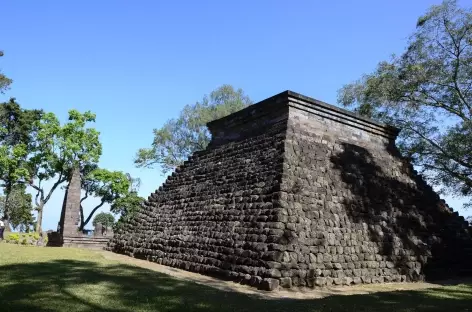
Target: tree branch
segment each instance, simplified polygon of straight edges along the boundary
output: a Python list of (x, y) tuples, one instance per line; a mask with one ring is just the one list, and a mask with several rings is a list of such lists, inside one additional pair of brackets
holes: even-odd
[(458, 85), (458, 81), (457, 80), (460, 62), (460, 51), (458, 51), (455, 62), (454, 66), (454, 70), (453, 77), (454, 88), (462, 102), (462, 103), (470, 110), (468, 111), (472, 113), (472, 108), (467, 101), (463, 95)]
[(465, 184), (469, 186), (472, 185), (472, 179), (468, 176), (459, 172), (457, 172), (446, 167), (447, 166), (442, 165), (439, 167), (429, 164), (424, 164), (423, 166), (427, 169), (440, 171), (444, 171), (452, 176), (465, 183)]
[[(30, 184), (31, 187), (37, 191), (36, 195), (35, 196), (35, 204), (38, 208), (40, 206), (40, 202), (38, 200), (39, 196), (41, 199), (41, 201), (44, 197), (44, 192), (41, 187), (34, 184)], [(40, 196), (41, 194), (41, 198)]]
[(88, 198), (88, 192), (86, 192), (84, 197), (80, 200), (80, 204), (81, 203)]
[[(431, 93), (426, 90), (420, 88), (419, 92), (429, 99), (435, 103), (430, 102), (426, 105), (438, 108), (442, 108), (450, 113), (455, 115), (459, 117), (464, 121), (469, 121), (469, 118), (462, 113), (464, 112), (459, 111), (453, 107), (449, 106), (435, 98)], [(418, 101), (419, 104), (422, 101)]]
[(444, 155), (448, 158), (456, 162), (460, 165), (465, 167), (469, 169), (472, 169), (472, 165), (467, 163), (466, 163), (450, 154), (446, 151), (437, 143), (431, 139), (427, 137), (417, 130), (410, 126), (405, 126), (409, 129), (415, 133), (421, 138), (427, 142), (442, 153)]
[(85, 226), (84, 221), (84, 216), (83, 207), (81, 203), (80, 206), (80, 219), (81, 217), (80, 225), (81, 223), (79, 230), (83, 230), (84, 226)]
[(50, 190), (48, 194), (44, 200), (43, 203), (46, 204), (50, 198), (57, 187), (62, 183), (66, 181), (66, 177), (65, 176), (63, 177), (62, 173), (61, 173), (58, 179), (54, 184)]
[(85, 221), (83, 225), (84, 228), (85, 226), (89, 222), (93, 215), (98, 209), (104, 205), (105, 201), (103, 199), (100, 204), (95, 207), (91, 212)]

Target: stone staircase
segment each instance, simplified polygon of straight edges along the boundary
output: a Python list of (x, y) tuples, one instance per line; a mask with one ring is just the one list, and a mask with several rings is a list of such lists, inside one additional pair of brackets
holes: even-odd
[(63, 240), (63, 246), (66, 247), (84, 248), (91, 249), (102, 249), (106, 247), (108, 242), (109, 241), (111, 237), (91, 237), (77, 236), (75, 237), (64, 237)]

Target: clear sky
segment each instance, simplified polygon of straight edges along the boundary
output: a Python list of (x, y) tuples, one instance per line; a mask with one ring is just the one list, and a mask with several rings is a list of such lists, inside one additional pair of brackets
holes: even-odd
[[(96, 128), (100, 131), (104, 151), (99, 165), (110, 170), (122, 170), (142, 179), (140, 194), (146, 197), (165, 180), (157, 170), (134, 168), (133, 159), (138, 148), (151, 146), (153, 128), (160, 127), (167, 119), (176, 117), (184, 105), (193, 103), (224, 83), (242, 89), (256, 102), (288, 89), (335, 105), (338, 88), (375, 69), (377, 63), (403, 51), (408, 36), (414, 29), (417, 19), (431, 4), (439, 4), (440, 0), (354, 1), (339, 0), (323, 1), (207, 1), (119, 1), (115, 0), (49, 1), (23, 1), (5, 0), (0, 3), (1, 28), (0, 47), (6, 55), (0, 59), (0, 67), (14, 82), (10, 91), (0, 97), (0, 102), (14, 96), (24, 108), (40, 108), (53, 112), (65, 122), (68, 109), (91, 110), (97, 114)], [(64, 193), (59, 189), (45, 208), (43, 229), (56, 229)], [(465, 216), (460, 200), (446, 198), (451, 206)], [(460, 5), (472, 5), (471, 1), (461, 0)], [(86, 206), (89, 211), (95, 202), (91, 201)]]

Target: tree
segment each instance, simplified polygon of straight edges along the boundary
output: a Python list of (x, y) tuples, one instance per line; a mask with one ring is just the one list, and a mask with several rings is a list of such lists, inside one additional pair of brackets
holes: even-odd
[[(98, 209), (106, 203), (112, 204), (117, 200), (127, 195), (128, 194), (131, 183), (127, 175), (119, 171), (111, 171), (104, 169), (89, 167), (83, 171), (82, 188), (85, 192), (85, 196), (81, 200), (80, 214), (81, 216), (81, 224), (79, 229), (82, 230), (90, 220)], [(88, 217), (85, 220), (82, 204), (89, 196), (92, 196), (100, 198), (100, 203), (94, 207)]]
[[(15, 185), (16, 185), (20, 182), (17, 182), (28, 177), (28, 171), (24, 164), (24, 160), (27, 155), (26, 149), (24, 145), (19, 145), (12, 147), (3, 144), (0, 148), (0, 175), (1, 185), (4, 191), (5, 197), (4, 199), (5, 203), (10, 203), (9, 197)], [(10, 218), (10, 214), (15, 206), (11, 206), (7, 209), (3, 209), (3, 216), (6, 221), (6, 226), (9, 230)]]
[(240, 110), (253, 103), (244, 93), (241, 89), (235, 90), (231, 85), (224, 85), (210, 93), (209, 97), (205, 95), (202, 101), (191, 105), (186, 105), (177, 119), (170, 119), (159, 129), (154, 129), (154, 139), (151, 148), (142, 148), (138, 150), (135, 160), (136, 167), (144, 167), (151, 168), (156, 165), (160, 167), (162, 173), (166, 173), (183, 163), (187, 159), (189, 155), (195, 151), (205, 149), (210, 140), (210, 134), (206, 126), (207, 123), (213, 120), (221, 118)]
[[(12, 82), (12, 80), (4, 75), (0, 70), (0, 94), (4, 94), (5, 91), (8, 90), (9, 87)], [(3, 51), (0, 51), (0, 57), (3, 57), (4, 55)]]
[[(38, 124), (38, 130), (35, 140), (34, 150), (29, 159), (29, 166), (30, 178), (29, 185), (36, 190), (35, 201), (35, 208), (38, 212), (36, 231), (41, 233), (42, 218), (44, 207), (51, 197), (57, 187), (68, 180), (74, 168), (79, 167), (82, 171), (85, 167), (93, 165), (97, 163), (101, 155), (102, 149), (99, 139), (99, 132), (93, 128), (88, 128), (87, 125), (95, 121), (96, 115), (88, 111), (82, 114), (75, 110), (69, 110), (69, 121), (62, 126), (56, 116), (52, 113), (48, 113), (43, 116)], [(50, 180), (54, 181), (51, 188), (47, 191), (43, 183)]]
[(34, 138), (34, 134), (37, 130), (37, 123), (41, 118), (43, 114), (43, 110), (32, 109), (34, 110), (22, 109), (19, 103), (17, 103), (15, 98), (10, 98), (9, 102), (0, 103), (0, 143), (3, 145), (7, 145), (12, 146), (20, 144), (24, 144), (28, 147), (30, 147)]
[(410, 37), (406, 51), (399, 57), (395, 56), (389, 61), (381, 62), (374, 73), (366, 75), (359, 80), (343, 87), (338, 93), (338, 102), (346, 106), (354, 106), (354, 110), (360, 114), (387, 122), (402, 128), (399, 139), (399, 147), (403, 154), (413, 162), (431, 183), (441, 186), (441, 191), (453, 195), (470, 197), (472, 193), (472, 10), (459, 8), (455, 0), (446, 0), (440, 5), (432, 6), (426, 14), (419, 18), (416, 30)]
[(110, 213), (100, 212), (102, 213), (97, 214), (94, 219), (93, 221), (93, 225), (96, 226), (99, 224), (104, 225), (102, 226), (108, 227), (112, 226), (115, 222), (114, 216)]
[(145, 199), (139, 196), (136, 191), (131, 191), (126, 195), (116, 200), (111, 206), (111, 212), (120, 216), (115, 226), (120, 226), (134, 216), (138, 212), (142, 205)]
[[(37, 123), (40, 119), (43, 113), (41, 110), (30, 110), (22, 109), (18, 103), (16, 103), (13, 97), (10, 101), (0, 104), (0, 186), (3, 187), (5, 195), (5, 201), (8, 202), (8, 198), (16, 184), (23, 184), (29, 179), (29, 175), (27, 157), (32, 152), (34, 137), (37, 130)], [(11, 210), (6, 210), (4, 216), (7, 220), (7, 226), (9, 222)]]
[(26, 193), (26, 188), (24, 184), (18, 184), (13, 187), (8, 197), (4, 196), (0, 197), (0, 212), (4, 215), (8, 215), (9, 222), (15, 230), (18, 229), (23, 232), (30, 230), (34, 223), (34, 218), (32, 212), (33, 209), (32, 204), (32, 198), (31, 194)]
[(119, 219), (115, 224), (115, 229), (123, 224), (135, 215), (135, 214), (141, 207), (145, 199), (139, 196), (138, 193), (141, 181), (139, 178), (133, 178), (131, 175), (127, 174), (127, 177), (129, 181), (129, 187), (128, 192), (126, 195), (119, 198), (114, 201), (111, 206), (110, 211), (116, 215), (119, 215)]

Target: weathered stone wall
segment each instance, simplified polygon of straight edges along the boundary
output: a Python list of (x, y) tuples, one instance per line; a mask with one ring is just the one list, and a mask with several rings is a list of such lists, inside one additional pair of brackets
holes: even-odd
[[(274, 121), (262, 134), (197, 153), (171, 176), (167, 180), (155, 193), (150, 196), (144, 207), (134, 220), (116, 232), (110, 246), (112, 250), (167, 265), (174, 266), (197, 272), (222, 276), (235, 279), (245, 279), (255, 285), (260, 285), (263, 279), (270, 275), (266, 262), (273, 259), (273, 251), (269, 250), (268, 244), (277, 241), (283, 232), (280, 228), (282, 224), (278, 222), (279, 210), (273, 203), (277, 198), (282, 170), (283, 151), (286, 123)], [(267, 289), (272, 281), (265, 280)]]
[(114, 235), (108, 249), (148, 260), (197, 272), (222, 276), (271, 290), (278, 287), (339, 285), (421, 280), (426, 273), (452, 267), (461, 268), (472, 260), (464, 252), (464, 247), (471, 242), (466, 221), (452, 212), (400, 156), (393, 143), (399, 130), (353, 115), (343, 110), (291, 92), (285, 92), (208, 125), (214, 139), (207, 150), (195, 154), (164, 183), (148, 200), (139, 214)]
[[(438, 268), (430, 265), (438, 260), (445, 266), (461, 263), (463, 268), (470, 259), (461, 249), (470, 244), (470, 235), (467, 222), (450, 211), (428, 185), (419, 177), (415, 175), (411, 167), (400, 156), (394, 145), (395, 130), (341, 116), (336, 112), (328, 113), (301, 101), (296, 97), (291, 99), (285, 152), (284, 171), (281, 190), (284, 201), (282, 205), (293, 217), (284, 225), (293, 239), (287, 245), (288, 249), (280, 266), (283, 285), (317, 286), (398, 281), (414, 281), (423, 279), (429, 265), (430, 272)], [(448, 250), (434, 253), (434, 249), (449, 246)], [(458, 246), (462, 238), (466, 244)]]

